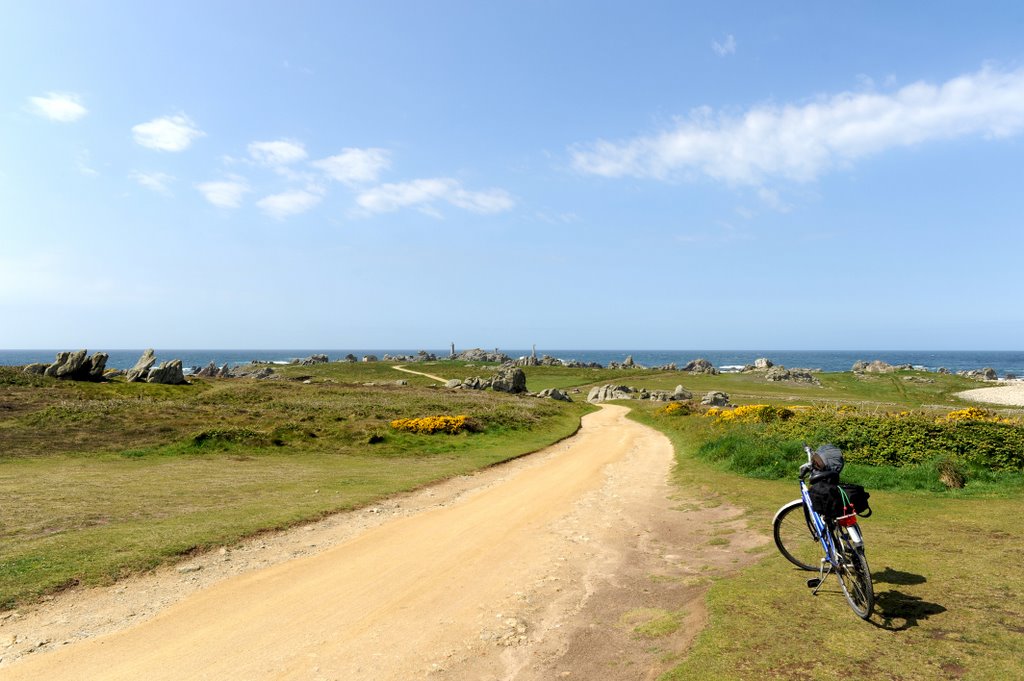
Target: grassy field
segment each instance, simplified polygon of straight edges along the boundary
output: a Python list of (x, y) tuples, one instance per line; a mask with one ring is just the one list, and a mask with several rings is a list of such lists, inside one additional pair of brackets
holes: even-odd
[[(1017, 521), (1024, 495), (1012, 484), (980, 487), (975, 492), (872, 492), (873, 517), (861, 521), (876, 592), (875, 614), (867, 624), (850, 611), (833, 579), (814, 597), (804, 583), (811, 574), (795, 569), (768, 543), (763, 560), (736, 576), (714, 583), (709, 594), (710, 622), (683, 663), (664, 679), (1020, 679), (1024, 654), (1024, 577), (1016, 567), (1024, 557), (1024, 530)], [(695, 456), (696, 446), (706, 435), (699, 417), (658, 417), (653, 405), (635, 405), (634, 417), (667, 433), (676, 447), (678, 463), (675, 474), (678, 485), (700, 489), (710, 504), (722, 499), (745, 509), (750, 525), (770, 536), (772, 517), (780, 505), (798, 496), (796, 480), (758, 480), (727, 472)]]
[[(8, 608), (69, 585), (104, 583), (208, 547), (232, 542), (244, 536), (309, 520), (531, 452), (573, 433), (588, 406), (478, 391), (449, 391), (437, 388), (433, 380), (399, 373), (385, 365), (331, 365), (285, 368), (292, 381), (198, 380), (183, 386), (113, 383), (97, 384), (62, 382), (0, 370), (0, 608)], [(470, 414), (481, 432), (428, 435), (398, 433), (387, 426), (392, 419), (445, 414)]]
[[(737, 404), (850, 404), (876, 412), (953, 409), (963, 403), (952, 394), (979, 384), (959, 377), (908, 372), (886, 375), (820, 374), (821, 386), (767, 382), (757, 374), (706, 376), (648, 371), (526, 367), (528, 389), (580, 389), (572, 404), (482, 392), (445, 390), (430, 378), (400, 373), (384, 362), (277, 367), (281, 381), (197, 380), (186, 386), (64, 383), (0, 370), (0, 608), (8, 608), (69, 585), (102, 583), (264, 530), (288, 526), (532, 451), (573, 432), (589, 407), (581, 402), (590, 386), (611, 383), (654, 389), (725, 390)], [(759, 562), (735, 576), (716, 582), (709, 593), (710, 623), (688, 655), (667, 679), (1024, 678), (1024, 580), (1016, 566), (1024, 556), (1024, 532), (1016, 521), (1024, 500), (1021, 475), (975, 480), (959, 491), (914, 491), (914, 478), (935, 473), (850, 465), (847, 477), (869, 483), (875, 515), (862, 522), (876, 588), (876, 613), (869, 624), (854, 617), (833, 582), (813, 597), (804, 584), (808, 574), (794, 569), (768, 544)], [(726, 501), (745, 509), (752, 526), (769, 535), (774, 510), (797, 495), (795, 480), (755, 479), (729, 471), (694, 454), (708, 432), (702, 417), (658, 417), (656, 403), (630, 402), (635, 418), (667, 432), (677, 450), (676, 484), (700, 491), (709, 505)], [(469, 413), (481, 432), (426, 436), (395, 432), (387, 425), (392, 418)], [(446, 361), (410, 364), (408, 368), (449, 378), (491, 375), (494, 366)]]

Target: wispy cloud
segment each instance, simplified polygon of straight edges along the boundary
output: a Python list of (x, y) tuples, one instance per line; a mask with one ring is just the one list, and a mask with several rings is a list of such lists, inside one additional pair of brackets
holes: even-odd
[(135, 142), (142, 146), (161, 151), (179, 152), (188, 148), (193, 141), (205, 135), (188, 116), (181, 114), (162, 117), (133, 126), (132, 130)]
[(430, 214), (437, 214), (436, 203), (444, 202), (469, 211), (484, 214), (503, 212), (511, 209), (515, 204), (514, 200), (506, 191), (499, 189), (491, 189), (483, 191), (470, 191), (463, 188), (459, 181), (449, 178), (418, 179), (403, 183), (385, 184), (365, 190), (358, 195), (357, 204), (363, 209), (372, 213), (389, 212), (408, 207), (414, 207)]
[(272, 166), (281, 166), (291, 164), (307, 158), (307, 153), (303, 144), (294, 140), (278, 140), (274, 141), (263, 141), (253, 142), (248, 145), (248, 151), (251, 158), (261, 165)]
[(171, 194), (170, 185), (177, 178), (162, 172), (142, 172), (137, 170), (130, 173), (130, 178), (142, 186), (158, 193), (169, 195)]
[(890, 94), (844, 92), (799, 105), (756, 106), (738, 119), (702, 108), (671, 130), (618, 142), (602, 140), (570, 149), (573, 165), (581, 172), (609, 177), (641, 177), (661, 179), (696, 173), (733, 184), (759, 185), (772, 177), (804, 182), (813, 180), (830, 169), (891, 148), (910, 146), (930, 141), (977, 135), (999, 138), (1017, 134), (1024, 130), (1024, 70), (1004, 71), (986, 67), (979, 71), (959, 76), (939, 85), (917, 82)]
[(236, 208), (240, 207), (245, 194), (251, 191), (247, 183), (241, 178), (234, 177), (228, 180), (204, 182), (195, 186), (201, 192), (206, 200), (216, 206), (223, 208)]
[(82, 103), (79, 95), (71, 93), (48, 92), (44, 97), (35, 96), (29, 98), (29, 109), (37, 115), (54, 121), (66, 123), (77, 121), (86, 115), (88, 111)]
[(87, 176), (94, 177), (99, 175), (99, 172), (91, 166), (91, 156), (88, 149), (81, 149), (76, 157), (76, 166), (80, 173)]
[(258, 201), (257, 206), (267, 214), (277, 219), (281, 219), (308, 211), (322, 201), (322, 193), (309, 189), (305, 190), (292, 190), (268, 196)]
[(348, 185), (353, 185), (376, 182), (381, 172), (390, 167), (390, 154), (387, 150), (379, 148), (345, 148), (339, 154), (311, 162), (312, 166), (322, 171), (330, 178)]
[(712, 41), (712, 48), (717, 55), (723, 57), (735, 53), (737, 44), (733, 35), (729, 33), (721, 43), (717, 41)]

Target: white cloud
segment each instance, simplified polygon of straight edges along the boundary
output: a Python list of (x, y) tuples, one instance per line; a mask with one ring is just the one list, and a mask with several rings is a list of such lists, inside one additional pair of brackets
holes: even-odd
[(312, 162), (312, 166), (322, 171), (332, 179), (350, 185), (376, 182), (380, 173), (390, 167), (390, 155), (387, 150), (379, 148), (344, 148), (341, 153), (330, 157)]
[(253, 142), (248, 145), (248, 151), (252, 159), (263, 165), (270, 166), (281, 166), (303, 160), (307, 157), (307, 153), (302, 143), (294, 140), (277, 140), (275, 141)]
[(715, 41), (712, 42), (712, 48), (716, 54), (722, 57), (735, 53), (736, 49), (736, 42), (733, 35), (729, 34), (722, 43)]
[(829, 169), (888, 149), (971, 135), (1006, 137), (1024, 131), (1024, 70), (1005, 72), (986, 68), (934, 86), (920, 81), (890, 94), (844, 92), (800, 105), (756, 106), (737, 119), (702, 108), (671, 130), (620, 142), (600, 141), (570, 149), (574, 167), (582, 172), (610, 177), (632, 176), (665, 179), (677, 174), (700, 173), (717, 180), (757, 186), (770, 177), (811, 182)]
[(484, 191), (468, 191), (457, 180), (449, 178), (431, 178), (429, 179), (418, 179), (403, 183), (385, 184), (363, 191), (357, 198), (358, 205), (370, 213), (389, 212), (408, 207), (415, 207), (422, 211), (436, 215), (436, 203), (445, 202), (460, 208), (478, 213), (496, 213), (512, 209), (515, 202), (508, 193), (500, 189), (491, 189)]
[(170, 195), (171, 193), (169, 185), (177, 179), (172, 176), (161, 172), (152, 172), (146, 173), (139, 171), (133, 171), (129, 176), (142, 186), (162, 194)]
[(205, 135), (190, 118), (183, 114), (161, 117), (147, 122), (133, 126), (132, 130), (135, 142), (142, 146), (156, 150), (177, 152), (188, 148), (194, 140)]
[(74, 122), (85, 116), (89, 111), (81, 104), (81, 99), (78, 95), (71, 93), (62, 93), (50, 92), (44, 97), (29, 97), (30, 110), (37, 115), (59, 122)]
[(94, 177), (99, 175), (99, 172), (91, 166), (90, 153), (87, 149), (83, 149), (76, 155), (76, 166), (80, 173), (87, 176)]
[(322, 199), (322, 194), (309, 190), (291, 190), (285, 192), (268, 196), (258, 201), (257, 206), (267, 214), (277, 219), (283, 219), (289, 216), (305, 212), (317, 205)]
[(244, 195), (250, 191), (248, 184), (240, 178), (234, 178), (224, 181), (212, 181), (199, 184), (195, 186), (211, 204), (224, 208), (236, 208), (240, 207)]

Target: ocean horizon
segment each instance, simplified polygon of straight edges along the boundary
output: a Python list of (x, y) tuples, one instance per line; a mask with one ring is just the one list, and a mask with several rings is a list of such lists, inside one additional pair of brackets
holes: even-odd
[[(894, 365), (909, 364), (922, 370), (933, 371), (943, 367), (953, 372), (991, 367), (1002, 377), (1010, 374), (1024, 378), (1024, 351), (936, 351), (926, 350), (904, 351), (854, 350), (835, 351), (827, 350), (616, 350), (551, 349), (537, 348), (538, 357), (546, 354), (560, 359), (599, 363), (606, 366), (610, 362), (622, 362), (630, 355), (637, 364), (653, 367), (674, 363), (681, 366), (694, 359), (705, 358), (722, 371), (735, 371), (761, 357), (766, 357), (774, 363), (791, 368), (805, 368), (831, 372), (849, 371), (857, 360), (871, 361), (877, 359)], [(397, 356), (415, 355), (420, 349), (287, 349), (156, 349), (157, 361), (181, 359), (186, 370), (210, 364), (236, 366), (253, 362), (287, 363), (316, 354), (326, 354), (331, 362), (351, 354), (359, 358), (371, 354), (381, 359), (385, 354)], [(0, 365), (17, 366), (33, 363), (52, 363), (58, 351), (54, 349), (14, 349), (0, 351)], [(109, 353), (108, 368), (131, 369), (144, 349), (107, 349), (99, 348), (88, 352), (100, 351)], [(497, 349), (513, 358), (531, 354), (530, 349)], [(442, 359), (449, 355), (450, 349), (424, 349)], [(457, 348), (457, 353), (467, 348)]]

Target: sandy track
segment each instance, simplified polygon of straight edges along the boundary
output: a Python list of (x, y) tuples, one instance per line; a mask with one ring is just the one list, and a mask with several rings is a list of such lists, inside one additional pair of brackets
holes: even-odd
[(956, 396), (966, 400), (1011, 406), (1024, 407), (1024, 383), (1016, 382), (995, 387), (979, 388), (956, 393)]
[(447, 383), (448, 379), (431, 374), (412, 370), (400, 365), (396, 365), (391, 367), (396, 370), (411, 374), (420, 375), (442, 383), (442, 384)]
[[(174, 604), (136, 626), (28, 656), (1, 670), (4, 679), (408, 679), (442, 674), (445, 679), (651, 678), (692, 639), (702, 620), (701, 600), (706, 579), (752, 557), (742, 550), (765, 539), (747, 532), (736, 511), (715, 503), (702, 508), (700, 499), (672, 500), (666, 478), (672, 462), (672, 446), (661, 434), (625, 419), (625, 408), (610, 405), (586, 417), (579, 435), (510, 468), (485, 474), (497, 477), (445, 504), (358, 530), (351, 538), (319, 553), (222, 580)], [(683, 624), (678, 632), (655, 643), (637, 639), (631, 628), (651, 607), (677, 613)], [(731, 547), (706, 542), (709, 534), (729, 533)], [(61, 612), (58, 601), (46, 617)]]

